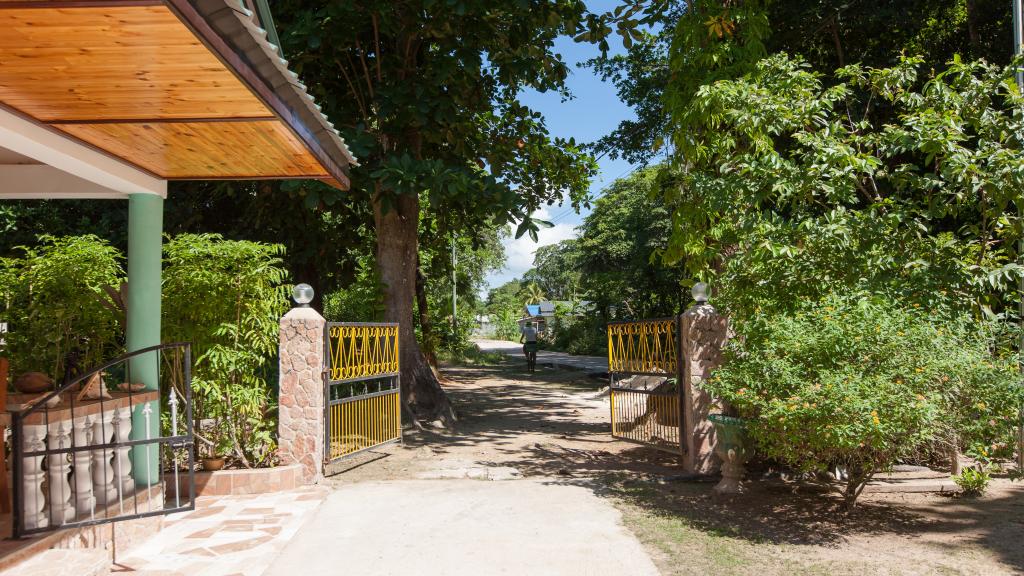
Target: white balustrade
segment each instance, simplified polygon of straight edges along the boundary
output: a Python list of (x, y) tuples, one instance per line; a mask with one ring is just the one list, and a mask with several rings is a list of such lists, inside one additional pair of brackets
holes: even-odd
[[(112, 503), (117, 499), (118, 491), (114, 483), (115, 479), (113, 467), (111, 461), (113, 457), (113, 449), (97, 449), (92, 451), (92, 470), (94, 485), (94, 494), (99, 505), (107, 505)], [(110, 443), (114, 436), (114, 428), (113, 421), (115, 410), (108, 410), (97, 415), (93, 425), (92, 440), (91, 444), (98, 445)]]
[[(131, 461), (129, 455), (131, 451), (131, 446), (123, 446), (115, 449), (114, 462), (113, 468), (115, 477), (114, 484), (119, 496), (119, 500), (122, 504), (125, 497), (134, 491), (135, 483), (131, 475)], [(116, 410), (112, 422), (114, 429), (114, 440), (118, 442), (127, 442), (130, 438), (132, 423), (132, 407), (124, 407)]]
[[(127, 398), (111, 399), (108, 410), (100, 412), (97, 405), (63, 405), (47, 410), (44, 415), (37, 413), (22, 425), (21, 445), (22, 453), (41, 452), (48, 450), (61, 450), (47, 455), (23, 456), (21, 461), (24, 528), (29, 531), (73, 522), (94, 519), (98, 516), (128, 512), (128, 503), (137, 488), (132, 473), (131, 446), (100, 448), (96, 446), (130, 441), (131, 436), (133, 407), (128, 405)], [(119, 508), (104, 512), (104, 508), (118, 504)], [(133, 398), (136, 406), (143, 405), (143, 399)], [(153, 401), (146, 398), (146, 407)], [(153, 419), (151, 407), (148, 416)]]
[[(70, 468), (70, 452), (58, 452), (47, 456), (48, 473), (49, 477), (48, 489), (49, 513), (50, 525), (58, 526), (74, 519), (75, 515), (75, 510), (71, 502), (72, 492), (69, 480)], [(48, 448), (54, 450), (63, 450), (71, 447), (71, 421), (64, 420), (50, 423), (47, 440)]]
[[(42, 485), (45, 474), (42, 469), (43, 456), (23, 457), (23, 461), (24, 527), (29, 530), (48, 526), (48, 518), (43, 512), (45, 501)], [(44, 450), (45, 446), (44, 441), (47, 434), (47, 428), (43, 425), (24, 425), (24, 437), (22, 443), (22, 450), (27, 453)]]
[[(75, 496), (74, 501), (79, 519), (92, 519), (95, 514), (96, 499), (93, 492), (93, 481), (91, 472), (92, 458), (90, 451), (81, 450), (74, 453), (72, 458), (73, 464), (73, 475)], [(95, 417), (91, 415), (74, 419), (73, 430), (74, 446), (79, 447), (85, 447), (91, 443), (92, 435), (92, 428)]]

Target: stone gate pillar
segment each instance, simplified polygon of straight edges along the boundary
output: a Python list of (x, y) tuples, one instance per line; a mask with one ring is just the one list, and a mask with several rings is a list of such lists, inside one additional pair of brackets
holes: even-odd
[(728, 323), (726, 318), (718, 313), (712, 306), (698, 298), (698, 303), (686, 311), (681, 317), (681, 345), (685, 360), (684, 371), (684, 382), (687, 387), (683, 409), (684, 419), (683, 435), (687, 449), (684, 459), (684, 469), (688, 472), (707, 474), (718, 472), (721, 463), (713, 453), (714, 429), (707, 417), (712, 404), (712, 397), (697, 386), (721, 363), (723, 350), (728, 338)]
[(283, 465), (298, 463), (302, 465), (301, 477), (305, 484), (317, 483), (322, 479), (324, 454), (324, 388), (322, 373), (324, 366), (324, 341), (325, 319), (312, 308), (300, 305), (284, 315), (280, 321), (279, 352), (280, 359), (279, 386), (279, 413), (278, 436), (280, 460)]

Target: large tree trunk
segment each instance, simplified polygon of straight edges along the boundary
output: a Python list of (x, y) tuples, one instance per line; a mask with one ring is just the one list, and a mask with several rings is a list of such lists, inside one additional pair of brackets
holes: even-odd
[(374, 212), (377, 241), (377, 261), (382, 281), (385, 287), (385, 320), (400, 323), (399, 333), (402, 393), (407, 414), (419, 422), (440, 420), (445, 426), (451, 427), (456, 419), (454, 410), (438, 380), (422, 353), (415, 336), (413, 307), (416, 295), (416, 283), (418, 244), (419, 198), (414, 195), (404, 194), (399, 196), (388, 211), (384, 212), (378, 197), (374, 199)]
[(967, 0), (966, 5), (968, 35), (972, 54), (976, 59), (978, 56), (981, 40), (977, 27), (977, 13), (976, 0)]

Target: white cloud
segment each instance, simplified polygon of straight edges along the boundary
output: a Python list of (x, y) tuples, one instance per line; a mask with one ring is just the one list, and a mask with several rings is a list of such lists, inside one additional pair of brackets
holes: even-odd
[[(514, 238), (515, 226), (510, 226), (512, 234), (504, 239), (503, 243), (506, 256), (506, 263), (503, 270), (490, 274), (487, 279), (488, 288), (496, 287), (512, 279), (517, 278), (533, 266), (535, 252), (539, 247), (554, 244), (576, 236), (575, 224), (567, 222), (555, 223), (552, 228), (541, 228), (538, 232), (538, 242), (533, 242), (528, 233), (517, 239)], [(535, 211), (532, 217), (547, 220), (551, 218), (551, 211), (545, 207)]]

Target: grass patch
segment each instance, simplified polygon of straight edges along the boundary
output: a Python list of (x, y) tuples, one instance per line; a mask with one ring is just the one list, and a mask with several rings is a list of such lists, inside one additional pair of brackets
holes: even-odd
[[(809, 575), (834, 576), (897, 573), (879, 565), (848, 558), (830, 558), (823, 547), (773, 541), (733, 525), (712, 522), (693, 504), (716, 507), (722, 505), (710, 495), (710, 484), (659, 484), (646, 481), (626, 480), (618, 478), (605, 478), (608, 493), (622, 514), (623, 522), (648, 550), (663, 576), (673, 576), (713, 574), (717, 576), (758, 576)], [(742, 510), (734, 509), (733, 514), (742, 515)]]

